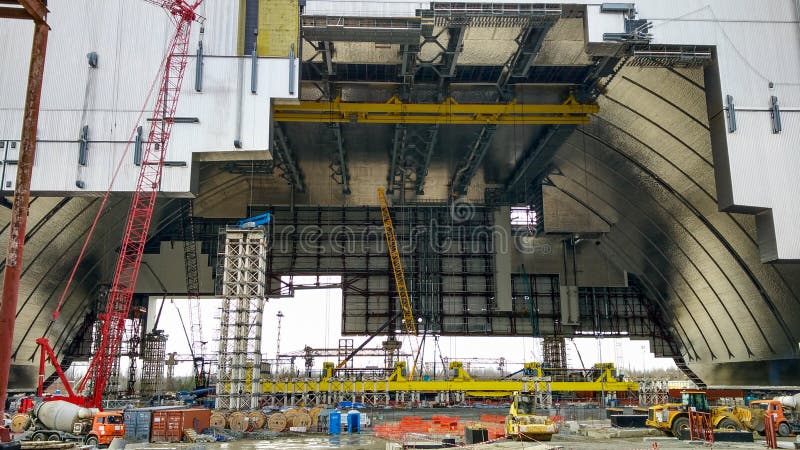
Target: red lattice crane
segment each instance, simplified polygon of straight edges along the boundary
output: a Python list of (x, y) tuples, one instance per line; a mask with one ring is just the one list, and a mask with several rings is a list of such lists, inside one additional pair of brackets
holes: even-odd
[[(164, 8), (170, 15), (175, 25), (175, 32), (169, 44), (149, 131), (141, 161), (141, 167), (129, 212), (105, 312), (98, 317), (101, 322), (100, 344), (91, 362), (87, 373), (73, 394), (68, 388), (70, 395), (62, 399), (85, 406), (101, 408), (103, 392), (107, 384), (114, 361), (119, 351), (137, 280), (158, 191), (160, 186), (165, 155), (169, 142), (187, 61), (191, 24), (200, 18), (196, 12), (203, 0), (143, 0)], [(52, 352), (45, 338), (39, 343), (54, 362)]]

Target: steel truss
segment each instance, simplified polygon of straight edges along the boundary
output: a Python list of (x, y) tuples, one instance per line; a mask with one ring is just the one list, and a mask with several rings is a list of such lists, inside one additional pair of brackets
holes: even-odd
[(221, 232), (223, 242), (222, 247), (222, 289), (223, 303), (221, 311), (218, 363), (218, 375), (216, 409), (253, 409), (259, 406), (261, 388), (259, 383), (261, 368), (261, 337), (263, 313), (265, 298), (265, 287), (267, 235), (264, 229), (240, 229), (230, 227)]
[[(393, 210), (398, 242), (414, 307), (414, 316), (422, 318), (421, 330), (434, 334), (464, 335), (547, 336), (557, 334), (564, 337), (619, 336), (647, 338), (655, 354), (672, 357), (680, 354), (655, 305), (633, 284), (627, 288), (581, 288), (579, 292), (580, 320), (577, 326), (562, 327), (558, 275), (512, 273), (512, 311), (498, 311), (495, 300), (494, 250), (492, 242), (493, 207), (469, 206), (463, 211), (442, 204), (409, 204)], [(377, 207), (328, 207), (296, 206), (292, 210), (288, 207), (251, 208), (252, 213), (271, 212), (276, 219), (270, 228), (270, 244), (266, 254), (267, 272), (266, 295), (272, 297), (285, 296), (294, 289), (291, 276), (318, 276), (342, 274), (343, 310), (342, 324), (344, 334), (371, 334), (400, 310), (384, 240), (380, 211)], [(531, 323), (530, 304), (538, 305), (534, 327)], [(394, 329), (402, 329), (399, 318)]]

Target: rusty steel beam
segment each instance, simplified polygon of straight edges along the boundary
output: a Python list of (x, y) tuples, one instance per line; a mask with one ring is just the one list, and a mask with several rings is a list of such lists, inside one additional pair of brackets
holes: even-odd
[(32, 20), (32, 18), (25, 9), (16, 7), (0, 7), (0, 18), (15, 19)]
[(25, 235), (29, 205), (30, 187), (34, 160), (40, 103), (44, 71), (47, 42), (49, 27), (43, 20), (35, 22), (29, 70), (21, 139), (21, 143), (9, 229), (8, 246), (3, 282), (2, 301), (0, 305), (0, 366), (0, 417), (3, 416), (7, 395), (14, 329), (22, 266)]
[(48, 11), (46, 7), (44, 2), (40, 0), (17, 0), (17, 3), (21, 5), (28, 13), (33, 20), (39, 22), (44, 22)]
[(9, 5), (18, 5), (14, 7), (0, 7), (0, 18), (33, 20), (37, 22), (44, 22), (47, 13), (47, 9), (44, 3), (40, 0), (0, 0), (0, 5), (4, 4)]

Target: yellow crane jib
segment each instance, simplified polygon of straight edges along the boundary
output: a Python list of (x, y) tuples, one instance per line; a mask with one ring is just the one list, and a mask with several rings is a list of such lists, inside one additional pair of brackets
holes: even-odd
[(384, 190), (379, 187), (378, 192), (381, 209), (381, 213), (385, 236), (392, 266), (392, 269), (403, 314), (405, 332), (411, 336), (415, 336), (417, 332), (416, 325), (413, 315), (413, 311), (406, 284), (395, 233)]

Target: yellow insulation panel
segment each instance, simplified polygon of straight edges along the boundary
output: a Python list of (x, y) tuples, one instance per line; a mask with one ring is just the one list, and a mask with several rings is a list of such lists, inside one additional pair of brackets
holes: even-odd
[(290, 46), (294, 45), (296, 54), (300, 31), (299, 10), (299, 2), (295, 0), (259, 0), (259, 15), (257, 45), (258, 56), (287, 57), (290, 52)]
[(239, 6), (238, 29), (239, 31), (237, 41), (237, 55), (244, 55), (244, 44), (245, 22), (246, 4), (245, 0), (239, 0)]

